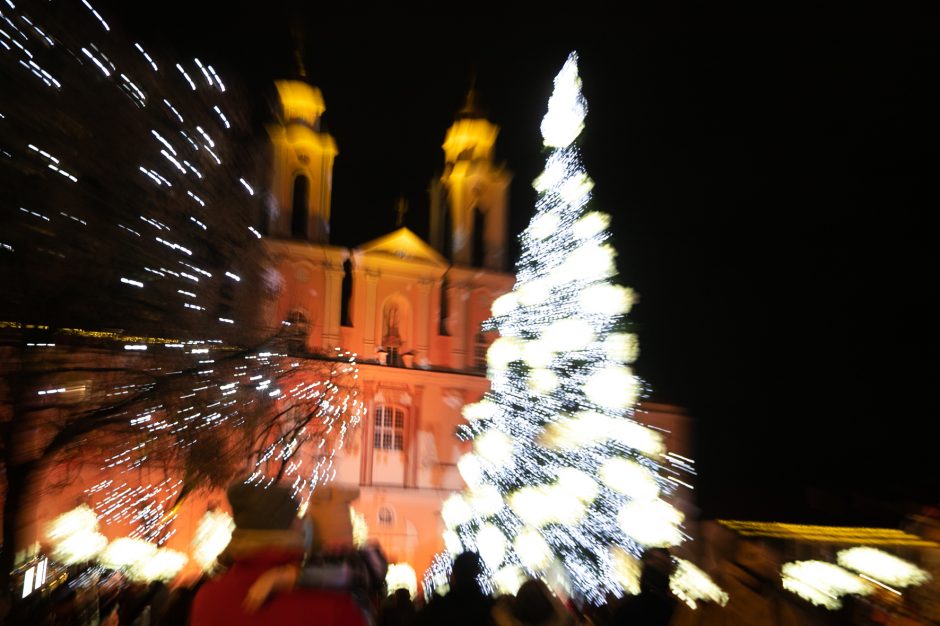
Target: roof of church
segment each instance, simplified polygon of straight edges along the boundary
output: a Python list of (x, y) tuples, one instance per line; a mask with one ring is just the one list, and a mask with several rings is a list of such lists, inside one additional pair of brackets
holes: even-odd
[(386, 235), (365, 243), (358, 247), (358, 250), (365, 254), (387, 255), (404, 260), (423, 262), (443, 267), (449, 266), (449, 262), (428, 244), (405, 226)]
[(720, 519), (716, 521), (723, 526), (744, 536), (836, 543), (846, 543), (862, 545), (886, 545), (932, 547), (938, 547), (937, 543), (899, 529), (887, 528), (847, 527), (792, 524), (785, 523), (731, 520)]

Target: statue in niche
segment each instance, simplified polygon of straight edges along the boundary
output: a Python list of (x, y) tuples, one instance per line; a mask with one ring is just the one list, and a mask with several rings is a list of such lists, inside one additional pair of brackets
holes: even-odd
[(382, 343), (385, 348), (393, 347), (399, 348), (402, 343), (399, 329), (400, 319), (400, 312), (397, 304), (391, 302), (385, 309), (383, 319), (383, 326), (384, 330)]
[(383, 312), (383, 333), (382, 344), (386, 354), (386, 365), (397, 367), (403, 366), (403, 361), (401, 355), (401, 347), (403, 343), (399, 328), (400, 322), (400, 311), (398, 305), (394, 302), (387, 304)]

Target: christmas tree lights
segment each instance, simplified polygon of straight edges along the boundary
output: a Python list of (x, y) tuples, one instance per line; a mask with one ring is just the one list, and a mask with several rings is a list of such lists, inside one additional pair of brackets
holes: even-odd
[(841, 597), (847, 595), (870, 595), (874, 590), (873, 586), (858, 576), (834, 564), (815, 560), (788, 562), (781, 567), (782, 587), (813, 604), (832, 610), (839, 609), (842, 605)]
[[(458, 469), (469, 487), (444, 502), (445, 540), (449, 554), (468, 549), (480, 552), (485, 568), (485, 583), (494, 589), (509, 590), (527, 576), (546, 578), (557, 588), (594, 603), (635, 588), (639, 557), (647, 547), (673, 546), (683, 541), (682, 514), (664, 499), (675, 490), (674, 483), (666, 479), (660, 464), (666, 451), (660, 434), (635, 420), (634, 407), (645, 389), (630, 367), (638, 355), (637, 342), (625, 317), (636, 299), (631, 289), (611, 283), (616, 271), (608, 227), (610, 216), (588, 208), (593, 184), (583, 166), (576, 140), (584, 126), (587, 107), (581, 92), (576, 55), (572, 54), (555, 80), (555, 89), (540, 128), (548, 151), (545, 170), (533, 183), (539, 194), (534, 217), (521, 236), (522, 248), (514, 290), (497, 299), (483, 328), (500, 332), (486, 355), (491, 389), (482, 401), (465, 407), (461, 437), (473, 441), (473, 451), (459, 460)], [(442, 554), (424, 580), (432, 588), (446, 570)]]
[(894, 587), (901, 588), (923, 584), (932, 578), (929, 573), (916, 565), (896, 556), (875, 548), (863, 546), (842, 550), (836, 555), (839, 565), (856, 572), (860, 575)]

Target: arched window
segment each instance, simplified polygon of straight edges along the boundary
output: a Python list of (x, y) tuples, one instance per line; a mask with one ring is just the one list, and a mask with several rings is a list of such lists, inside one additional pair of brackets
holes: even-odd
[(296, 238), (307, 238), (309, 181), (305, 175), (301, 174), (295, 177), (294, 181), (292, 199), (291, 231), (291, 235)]
[(387, 506), (382, 506), (379, 510), (377, 515), (380, 526), (388, 528), (394, 524), (395, 516), (393, 509)]
[(402, 407), (389, 405), (377, 405), (374, 410), (374, 449), (399, 451), (403, 449), (404, 439), (405, 411)]
[(485, 259), (485, 221), (483, 213), (478, 206), (473, 209), (473, 226), (472, 249), (472, 267), (483, 267)]

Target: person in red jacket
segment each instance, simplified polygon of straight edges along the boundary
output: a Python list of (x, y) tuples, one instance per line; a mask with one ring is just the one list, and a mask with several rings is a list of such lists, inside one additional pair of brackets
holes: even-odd
[(227, 494), (233, 513), (235, 528), (230, 542), (218, 560), (225, 568), (220, 574), (202, 584), (193, 601), (189, 622), (190, 626), (235, 626), (315, 623), (319, 626), (369, 626), (368, 617), (347, 591), (316, 588), (298, 588), (273, 596), (254, 610), (246, 610), (244, 599), (252, 585), (263, 573), (285, 566), (300, 566), (303, 560), (305, 548), (301, 522), (297, 515), (298, 507), (288, 488), (275, 484), (267, 487), (238, 481), (229, 487)]

